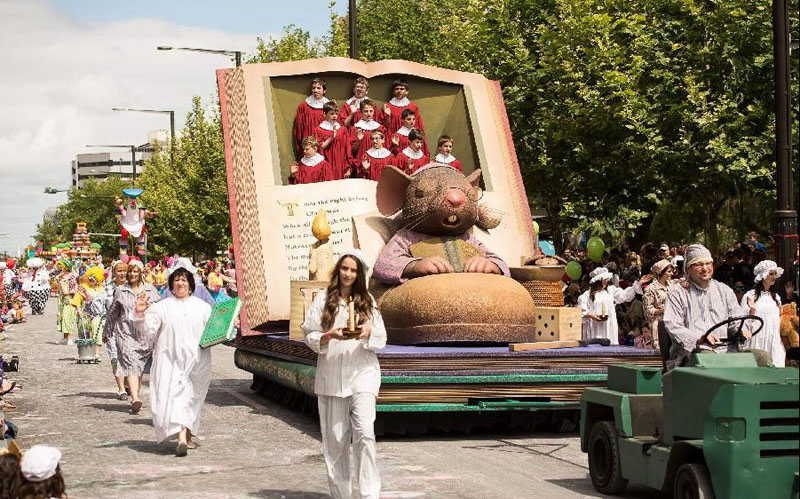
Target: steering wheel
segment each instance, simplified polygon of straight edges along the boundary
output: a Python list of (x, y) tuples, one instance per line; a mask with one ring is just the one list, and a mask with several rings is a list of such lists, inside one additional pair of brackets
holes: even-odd
[(744, 342), (745, 340), (742, 331), (745, 321), (752, 320), (758, 321), (759, 325), (757, 329), (751, 333), (751, 338), (757, 334), (763, 329), (764, 321), (761, 317), (753, 315), (744, 315), (746, 316), (732, 317), (720, 322), (707, 330), (705, 334), (701, 337), (702, 343), (707, 343), (707, 336), (713, 331), (720, 327), (733, 323), (738, 323), (736, 330), (733, 334), (728, 334), (728, 337), (719, 339), (719, 344), (727, 344)]

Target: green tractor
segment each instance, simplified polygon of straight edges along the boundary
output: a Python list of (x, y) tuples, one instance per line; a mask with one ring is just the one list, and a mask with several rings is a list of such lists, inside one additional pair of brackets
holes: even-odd
[[(607, 388), (586, 388), (581, 399), (581, 449), (588, 454), (590, 476), (597, 491), (607, 494), (620, 494), (630, 481), (663, 491), (666, 497), (687, 498), (762, 498), (767, 499), (798, 498), (800, 493), (800, 401), (797, 369), (758, 367), (754, 354), (745, 352), (724, 354), (692, 354), (689, 367), (678, 367), (662, 375), (660, 369), (628, 365), (609, 366)], [(730, 319), (708, 330), (739, 321), (739, 335), (732, 334), (729, 341), (738, 341), (745, 317)], [(669, 341), (662, 336), (662, 357)]]

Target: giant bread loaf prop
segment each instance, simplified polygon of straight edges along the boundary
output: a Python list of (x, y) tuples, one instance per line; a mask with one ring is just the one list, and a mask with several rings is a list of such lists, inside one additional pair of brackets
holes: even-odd
[(396, 286), (382, 296), (380, 307), (390, 344), (413, 344), (511, 342), (534, 341), (534, 303), (525, 288), (510, 278), (507, 264), (478, 240), (470, 230), (476, 225), (482, 228), (493, 228), (500, 222), (477, 204), (482, 193), (479, 187), (481, 171), (477, 170), (467, 177), (453, 167), (431, 162), (410, 176), (393, 167), (384, 169), (377, 187), (377, 202), (380, 212), (386, 217), (401, 211), (402, 226), (387, 244), (376, 262), (373, 277), (383, 283)]

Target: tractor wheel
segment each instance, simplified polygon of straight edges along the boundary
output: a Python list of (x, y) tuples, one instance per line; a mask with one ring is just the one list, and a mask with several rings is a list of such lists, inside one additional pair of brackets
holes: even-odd
[(605, 494), (618, 494), (625, 490), (628, 482), (622, 475), (618, 440), (619, 436), (616, 428), (612, 422), (604, 421), (599, 421), (592, 426), (588, 440), (588, 455), (590, 476), (596, 490)]
[(673, 498), (688, 499), (714, 499), (714, 494), (708, 470), (704, 464), (688, 463), (679, 467), (675, 477), (673, 493)]

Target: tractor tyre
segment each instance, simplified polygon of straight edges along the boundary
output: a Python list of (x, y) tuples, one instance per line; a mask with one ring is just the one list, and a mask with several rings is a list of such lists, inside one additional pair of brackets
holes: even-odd
[(684, 499), (713, 499), (715, 497), (709, 473), (707, 467), (701, 463), (686, 463), (679, 467), (675, 476), (673, 492), (673, 497)]
[(588, 440), (588, 455), (590, 476), (596, 490), (602, 493), (611, 495), (618, 494), (624, 491), (628, 482), (622, 475), (619, 446), (619, 434), (612, 421), (599, 421), (592, 426)]

